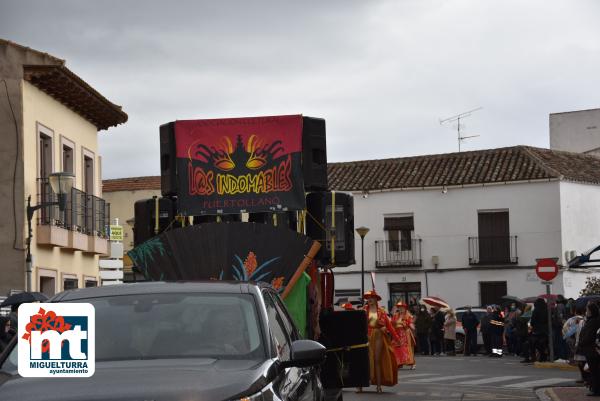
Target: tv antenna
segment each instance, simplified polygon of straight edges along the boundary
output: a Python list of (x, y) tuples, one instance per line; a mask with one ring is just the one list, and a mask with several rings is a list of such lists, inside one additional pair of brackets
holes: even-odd
[(478, 137), (481, 135), (473, 135), (463, 136), (463, 133), (461, 131), (461, 119), (471, 116), (471, 114), (482, 109), (482, 106), (474, 109), (456, 115), (448, 118), (439, 120), (440, 125), (451, 123), (457, 121), (457, 132), (458, 148), (458, 152), (461, 152), (461, 145), (462, 141), (471, 138)]

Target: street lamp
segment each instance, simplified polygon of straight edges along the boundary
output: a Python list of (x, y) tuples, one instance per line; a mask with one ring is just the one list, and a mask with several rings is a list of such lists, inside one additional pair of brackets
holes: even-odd
[(361, 238), (361, 296), (363, 296), (365, 292), (364, 289), (364, 239), (368, 232), (369, 232), (369, 228), (362, 226), (356, 229), (357, 234), (358, 233)]
[(31, 291), (32, 257), (31, 253), (32, 227), (31, 222), (35, 211), (44, 207), (58, 205), (60, 211), (62, 212), (66, 209), (67, 195), (72, 189), (75, 177), (72, 173), (64, 172), (57, 172), (49, 175), (48, 178), (52, 191), (58, 195), (58, 201), (54, 202), (43, 202), (34, 206), (31, 205), (31, 195), (28, 196), (27, 205), (27, 211), (28, 233), (27, 241), (26, 268), (26, 289), (29, 293)]

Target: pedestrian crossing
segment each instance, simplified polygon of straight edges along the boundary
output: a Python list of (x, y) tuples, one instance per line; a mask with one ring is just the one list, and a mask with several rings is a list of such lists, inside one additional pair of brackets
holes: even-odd
[(531, 389), (543, 386), (548, 386), (573, 383), (573, 379), (564, 377), (552, 377), (540, 378), (539, 376), (515, 375), (493, 376), (487, 376), (480, 374), (447, 375), (432, 373), (416, 373), (400, 372), (399, 379), (399, 383), (424, 384), (449, 384), (463, 386), (484, 387), (489, 386), (497, 388), (516, 389)]

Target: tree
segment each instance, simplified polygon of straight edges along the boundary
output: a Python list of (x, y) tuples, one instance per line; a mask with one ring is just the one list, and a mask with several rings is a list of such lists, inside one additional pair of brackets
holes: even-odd
[(583, 296), (592, 295), (596, 295), (600, 294), (600, 277), (588, 277), (586, 280), (586, 284), (585, 288), (581, 290), (580, 295)]

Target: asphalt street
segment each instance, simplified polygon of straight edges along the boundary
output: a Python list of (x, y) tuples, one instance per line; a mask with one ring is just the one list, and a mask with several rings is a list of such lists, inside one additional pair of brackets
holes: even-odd
[(362, 394), (357, 394), (351, 389), (344, 389), (344, 401), (375, 400), (438, 401), (489, 401), (493, 400), (514, 401), (532, 401), (538, 399), (533, 391), (537, 388), (558, 385), (564, 386), (575, 385), (574, 381), (578, 378), (578, 372), (555, 369), (534, 368), (532, 364), (520, 364), (520, 358), (507, 356), (500, 358), (492, 358), (480, 355), (468, 357), (458, 356), (453, 357), (441, 356), (417, 357), (417, 366), (415, 370), (400, 369), (399, 374), (399, 384), (394, 387), (384, 387), (384, 394), (377, 394), (374, 387), (367, 388)]

